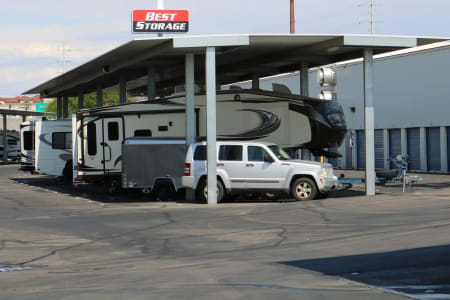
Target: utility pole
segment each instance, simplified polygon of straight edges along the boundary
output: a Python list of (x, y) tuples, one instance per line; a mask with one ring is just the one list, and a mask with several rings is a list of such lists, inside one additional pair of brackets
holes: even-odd
[(295, 32), (295, 13), (294, 4), (295, 0), (290, 0), (290, 34), (294, 34)]
[(371, 19), (370, 24), (371, 22), (371, 35), (374, 35), (375, 31), (375, 19), (374, 21), (375, 15), (375, 5), (374, 0), (371, 0), (370, 7), (370, 11)]
[[(159, 10), (163, 10), (164, 8), (164, 0), (157, 0), (157, 9)], [(162, 33), (158, 33), (157, 36), (159, 37), (163, 37), (163, 34)]]
[(70, 52), (71, 50), (72, 49), (67, 49), (65, 45), (65, 44), (64, 40), (62, 43), (62, 47), (60, 51), (62, 52), (62, 60), (56, 62), (62, 63), (62, 73), (64, 73), (66, 69), (66, 63), (72, 62), (67, 60), (66, 59), (66, 52)]

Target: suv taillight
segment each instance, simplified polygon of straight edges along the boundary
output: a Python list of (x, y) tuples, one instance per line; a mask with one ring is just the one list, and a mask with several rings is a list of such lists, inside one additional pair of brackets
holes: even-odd
[(191, 164), (189, 163), (185, 163), (184, 172), (184, 176), (190, 176), (191, 174), (191, 170), (190, 168)]

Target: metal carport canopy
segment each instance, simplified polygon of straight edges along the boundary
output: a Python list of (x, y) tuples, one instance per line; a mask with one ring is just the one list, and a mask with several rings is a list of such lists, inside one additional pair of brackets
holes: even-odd
[[(207, 90), (207, 142), (208, 178), (207, 183), (208, 203), (213, 204), (217, 203), (216, 190), (217, 186), (216, 169), (216, 83), (225, 84), (268, 76), (301, 69), (303, 86), (307, 87), (307, 68), (364, 56), (364, 88), (366, 143), (366, 195), (375, 195), (374, 130), (373, 92), (373, 55), (394, 50), (448, 40), (448, 38), (360, 35), (311, 35), (289, 34), (272, 35), (256, 34), (241, 34), (238, 35), (192, 36), (143, 39), (134, 40), (28, 91), (24, 94), (39, 93), (45, 97), (60, 96), (74, 96), (95, 91), (100, 95), (99, 89), (121, 90), (121, 100), (125, 89), (136, 96), (148, 94), (150, 99), (156, 94), (154, 86), (160, 89), (186, 83), (186, 140), (188, 144), (192, 142), (194, 115), (193, 111), (194, 93), (194, 77), (200, 82), (206, 82)], [(193, 54), (205, 55), (206, 59), (194, 64)]]

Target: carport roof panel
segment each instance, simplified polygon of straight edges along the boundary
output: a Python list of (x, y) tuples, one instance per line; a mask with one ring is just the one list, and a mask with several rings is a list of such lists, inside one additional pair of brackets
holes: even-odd
[[(136, 39), (122, 45), (88, 62), (25, 92), (24, 94), (34, 94), (39, 93), (46, 96), (67, 95), (75, 95), (79, 92), (88, 92), (93, 90), (95, 85), (100, 85), (104, 88), (112, 86), (118, 83), (118, 78), (122, 76), (128, 76), (127, 80), (134, 80), (133, 74), (145, 74), (148, 67), (153, 64), (161, 70), (172, 70), (165, 75), (166, 84), (179, 83), (184, 77), (184, 56), (188, 53), (202, 53), (206, 47), (217, 47), (217, 57), (218, 79), (226, 73), (226, 77), (222, 78), (221, 83), (228, 83), (234, 80), (243, 80), (255, 72), (263, 76), (273, 75), (288, 71), (294, 68), (301, 62), (309, 63), (310, 67), (361, 57), (363, 48), (374, 48), (377, 53), (385, 52), (448, 40), (448, 38), (393, 36), (357, 35), (323, 35), (283, 34), (241, 34), (231, 35), (190, 36)], [(105, 73), (103, 69), (106, 66), (110, 69)]]

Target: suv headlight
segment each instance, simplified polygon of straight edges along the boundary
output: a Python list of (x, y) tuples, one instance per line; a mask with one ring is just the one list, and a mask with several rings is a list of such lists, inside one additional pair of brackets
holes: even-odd
[(326, 178), (331, 178), (335, 175), (333, 173), (333, 169), (329, 167), (323, 167), (321, 170), (320, 176)]

